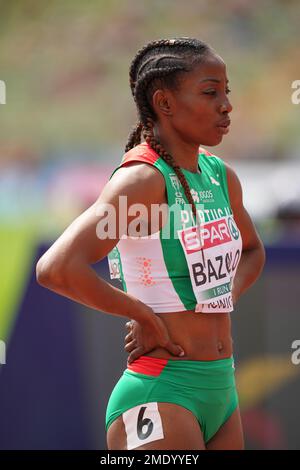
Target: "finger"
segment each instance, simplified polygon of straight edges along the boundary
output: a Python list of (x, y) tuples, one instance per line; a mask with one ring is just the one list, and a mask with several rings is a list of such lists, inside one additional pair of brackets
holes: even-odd
[(185, 353), (182, 347), (171, 342), (169, 342), (165, 347), (172, 355), (177, 356), (183, 357), (185, 354)]
[(144, 352), (144, 348), (141, 346), (139, 346), (130, 353), (127, 359), (127, 364), (133, 363), (132, 362), (140, 357)]
[(128, 333), (125, 337), (125, 343), (127, 343), (133, 340), (133, 336), (131, 331), (130, 333)]
[(130, 321), (128, 322), (126, 322), (125, 326), (128, 331), (130, 331), (132, 328), (132, 322)]
[(125, 345), (124, 347), (125, 351), (130, 353), (135, 347), (136, 349), (137, 342), (136, 344), (136, 340), (132, 340), (132, 341), (126, 344)]

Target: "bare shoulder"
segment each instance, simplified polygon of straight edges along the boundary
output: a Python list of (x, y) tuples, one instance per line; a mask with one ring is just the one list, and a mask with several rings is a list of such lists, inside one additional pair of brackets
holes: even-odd
[[(96, 263), (107, 255), (118, 242), (120, 237), (126, 232), (131, 221), (135, 218), (137, 214), (129, 215), (129, 211), (122, 205), (120, 196), (126, 196), (127, 209), (135, 203), (144, 204), (147, 209), (144, 223), (149, 223), (148, 214), (151, 215), (151, 204), (161, 202), (165, 188), (164, 179), (159, 170), (155, 169), (148, 164), (138, 163), (119, 168), (105, 186), (95, 202), (73, 221), (40, 260), (40, 266), (52, 266), (57, 271), (62, 270), (69, 260), (83, 259), (90, 264)], [(120, 225), (120, 212), (124, 218), (124, 224)]]
[(165, 182), (162, 173), (155, 167), (149, 164), (141, 162), (132, 162), (118, 169), (106, 185), (102, 193), (102, 197), (109, 192), (111, 197), (113, 195), (118, 196), (123, 195), (127, 196), (130, 203), (144, 203), (142, 204), (161, 203), (164, 201), (165, 191)]

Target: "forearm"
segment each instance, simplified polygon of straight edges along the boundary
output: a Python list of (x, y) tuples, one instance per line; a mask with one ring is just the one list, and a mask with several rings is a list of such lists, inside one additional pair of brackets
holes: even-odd
[(40, 284), (57, 293), (89, 307), (107, 313), (136, 320), (140, 322), (148, 321), (151, 316), (151, 309), (134, 297), (113, 286), (98, 276), (92, 267), (87, 264), (75, 261), (63, 267), (58, 270), (46, 279), (40, 282)]
[(256, 247), (256, 248), (243, 251), (234, 280), (232, 292), (233, 292), (233, 300), (235, 304), (241, 295), (258, 279), (263, 269), (265, 261), (265, 252), (262, 244)]

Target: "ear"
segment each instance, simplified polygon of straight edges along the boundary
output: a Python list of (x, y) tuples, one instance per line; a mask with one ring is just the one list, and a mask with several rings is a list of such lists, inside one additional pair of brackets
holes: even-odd
[(170, 91), (166, 89), (157, 89), (154, 93), (152, 99), (153, 107), (155, 112), (158, 116), (162, 114), (166, 116), (171, 116), (173, 115), (174, 107), (174, 102), (173, 97)]

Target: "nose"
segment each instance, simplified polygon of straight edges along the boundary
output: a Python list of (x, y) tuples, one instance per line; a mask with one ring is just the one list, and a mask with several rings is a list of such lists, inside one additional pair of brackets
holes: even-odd
[(230, 101), (229, 100), (227, 96), (226, 96), (220, 106), (220, 111), (223, 115), (225, 113), (229, 113), (231, 112), (233, 108)]

